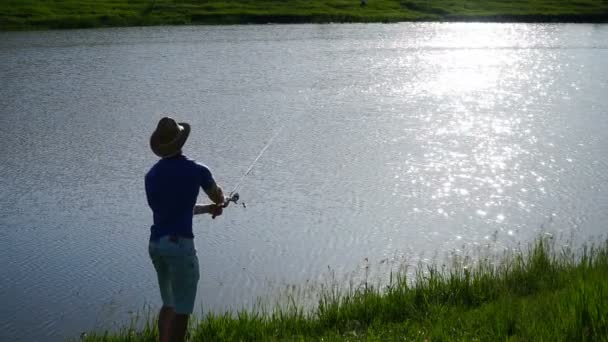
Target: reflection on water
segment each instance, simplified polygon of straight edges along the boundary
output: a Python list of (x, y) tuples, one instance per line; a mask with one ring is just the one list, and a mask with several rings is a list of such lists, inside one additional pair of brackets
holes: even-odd
[(608, 220), (608, 183), (607, 92), (608, 28), (603, 25), (453, 24), (400, 24), (396, 25), (319, 25), (133, 28), (97, 30), (0, 33), (0, 129), (2, 161), (0, 165), (0, 235), (7, 244), (0, 254), (3, 264), (0, 318), (0, 340), (59, 340), (88, 329), (114, 327), (142, 307), (159, 304), (154, 272), (147, 256), (146, 243), (151, 217), (143, 191), (143, 176), (154, 161), (147, 139), (159, 117), (168, 112), (193, 125), (185, 152), (209, 165), (220, 183), (231, 189), (268, 140), (281, 130), (240, 190), (248, 208), (230, 207), (220, 220), (195, 219), (195, 233), (202, 274), (197, 297), (205, 311), (254, 305), (256, 296), (272, 294), (292, 283), (310, 289), (330, 278), (344, 283), (364, 277), (384, 278), (387, 270), (434, 260), (491, 245), (495, 251), (529, 241), (542, 232), (584, 240), (600, 233)]

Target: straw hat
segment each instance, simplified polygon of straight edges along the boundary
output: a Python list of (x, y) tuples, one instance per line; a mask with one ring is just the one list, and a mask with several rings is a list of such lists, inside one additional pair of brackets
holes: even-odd
[(163, 117), (158, 123), (156, 130), (152, 134), (150, 138), (150, 146), (153, 152), (158, 156), (162, 158), (172, 156), (180, 152), (188, 137), (191, 129), (190, 124), (183, 122), (177, 123), (172, 117)]

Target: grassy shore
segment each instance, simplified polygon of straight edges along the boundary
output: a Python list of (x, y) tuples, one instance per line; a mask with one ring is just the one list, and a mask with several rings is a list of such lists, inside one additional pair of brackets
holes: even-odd
[[(575, 252), (565, 249), (558, 249), (546, 241), (538, 241), (529, 251), (507, 254), (498, 262), (483, 260), (471, 266), (456, 265), (448, 271), (431, 267), (411, 281), (399, 276), (394, 277), (390, 285), (378, 289), (364, 284), (345, 293), (338, 291), (324, 291), (316, 308), (307, 311), (295, 304), (266, 314), (243, 311), (231, 314), (210, 315), (192, 325), (190, 341), (401, 341), (405, 340), (436, 341), (472, 340), (495, 341), (608, 341), (608, 240), (600, 245)], [(85, 337), (84, 341), (155, 341), (157, 328), (151, 323), (141, 330), (126, 328), (122, 331), (91, 334)]]
[(360, 0), (42, 0), (0, 0), (0, 30), (71, 28), (122, 26), (194, 24), (295, 23), (360, 22), (435, 21), (562, 22), (608, 22), (608, 1), (604, 0), (368, 0), (367, 6), (360, 6)]

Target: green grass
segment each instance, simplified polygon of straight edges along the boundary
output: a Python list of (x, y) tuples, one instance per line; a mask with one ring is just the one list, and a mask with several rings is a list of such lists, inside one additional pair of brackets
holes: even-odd
[[(576, 253), (566, 249), (558, 250), (546, 240), (540, 240), (528, 252), (506, 254), (499, 263), (483, 260), (472, 266), (455, 265), (448, 271), (429, 266), (426, 272), (421, 272), (411, 281), (400, 275), (393, 277), (387, 287), (379, 288), (365, 284), (345, 292), (330, 289), (321, 291), (318, 306), (305, 311), (293, 300), (289, 306), (265, 312), (244, 311), (207, 316), (191, 325), (190, 341), (402, 341), (406, 340), (437, 341), (608, 341), (608, 241), (596, 247), (584, 248)], [(125, 328), (121, 331), (89, 334), (84, 341), (155, 341), (156, 329), (153, 323), (149, 323), (142, 329)]]
[(0, 30), (75, 28), (121, 26), (195, 24), (290, 23), (367, 22), (426, 21), (474, 21), (577, 22), (608, 22), (608, 0), (369, 0), (366, 7), (359, 7), (359, 0), (0, 0)]

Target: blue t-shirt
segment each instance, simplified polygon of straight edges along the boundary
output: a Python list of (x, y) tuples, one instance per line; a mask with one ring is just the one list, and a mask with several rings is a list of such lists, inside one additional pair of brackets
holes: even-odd
[(148, 204), (153, 212), (153, 224), (151, 228), (151, 240), (155, 241), (164, 236), (171, 235), (188, 238), (193, 238), (192, 223), (193, 211), (200, 188), (207, 190), (211, 189), (215, 183), (211, 173), (207, 167), (181, 155), (173, 157), (161, 159), (150, 169), (145, 178), (145, 185)]

